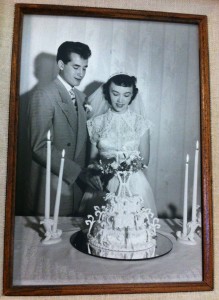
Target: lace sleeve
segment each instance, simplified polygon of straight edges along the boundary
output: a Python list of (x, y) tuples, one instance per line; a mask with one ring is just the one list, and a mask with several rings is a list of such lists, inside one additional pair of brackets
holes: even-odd
[(145, 120), (144, 117), (140, 115), (136, 115), (136, 119), (135, 126), (136, 134), (140, 137), (144, 135), (146, 131), (150, 129), (151, 127), (151, 122), (149, 120)]
[(99, 140), (101, 135), (102, 127), (101, 125), (102, 123), (100, 119), (100, 117), (95, 117), (97, 118), (93, 118), (87, 121), (87, 126), (90, 139), (90, 140), (92, 144), (96, 144)]

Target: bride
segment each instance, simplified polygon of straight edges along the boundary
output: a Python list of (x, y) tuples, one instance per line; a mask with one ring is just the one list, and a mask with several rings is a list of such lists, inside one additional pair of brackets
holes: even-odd
[[(143, 106), (134, 104), (135, 101), (140, 101), (136, 96), (138, 92), (136, 85), (136, 77), (127, 75), (128, 74), (120, 73), (109, 78), (107, 82), (100, 87), (89, 99), (89, 103), (92, 108), (92, 116), (87, 122), (88, 131), (91, 143), (90, 162), (89, 168), (92, 169), (93, 163), (100, 159), (105, 160), (115, 158), (117, 163), (120, 163), (127, 157), (139, 155), (144, 158), (144, 163), (147, 167), (149, 162), (150, 142), (150, 127), (149, 123), (142, 114)], [(144, 199), (144, 208), (150, 208), (156, 218), (157, 214), (153, 193), (149, 183), (143, 170), (139, 170), (131, 174), (129, 185), (130, 190), (133, 195), (139, 195)], [(95, 191), (91, 189), (86, 191), (82, 200), (80, 208), (80, 213), (90, 213), (94, 205), (104, 205), (103, 197), (106, 192), (103, 189), (103, 184), (99, 176), (95, 176), (97, 186), (99, 186), (99, 191)], [(114, 176), (108, 181), (106, 188), (109, 192), (117, 193), (119, 185), (118, 177)], [(136, 107), (140, 108), (138, 113)]]

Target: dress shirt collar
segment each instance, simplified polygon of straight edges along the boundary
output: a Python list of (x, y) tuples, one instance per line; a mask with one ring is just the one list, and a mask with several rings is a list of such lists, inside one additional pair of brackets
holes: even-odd
[(66, 82), (59, 74), (57, 77), (57, 78), (64, 86), (67, 90), (68, 92), (73, 88), (74, 90), (74, 87), (73, 87)]

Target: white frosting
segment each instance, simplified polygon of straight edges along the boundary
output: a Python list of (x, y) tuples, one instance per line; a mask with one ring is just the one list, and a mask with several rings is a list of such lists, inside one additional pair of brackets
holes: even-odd
[(137, 195), (131, 196), (124, 194), (119, 196), (112, 193), (108, 193), (105, 199), (107, 205), (101, 207), (95, 206), (95, 218), (90, 215), (86, 221), (86, 224), (90, 226), (88, 234), (88, 249), (91, 253), (99, 256), (124, 259), (124, 255), (128, 259), (148, 258), (155, 256), (156, 238), (156, 229), (160, 227), (158, 223), (158, 219), (153, 217), (153, 214), (150, 209), (143, 208), (143, 199)]

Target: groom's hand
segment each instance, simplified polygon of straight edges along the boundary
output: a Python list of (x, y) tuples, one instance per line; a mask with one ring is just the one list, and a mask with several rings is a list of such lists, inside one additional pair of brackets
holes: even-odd
[(96, 190), (101, 190), (102, 192), (103, 188), (102, 183), (99, 176), (95, 175), (96, 176), (92, 175), (91, 175), (90, 171), (87, 169), (83, 169), (79, 176), (80, 179), (91, 187)]
[(88, 177), (88, 185), (89, 185), (95, 189), (100, 190), (102, 191), (103, 189), (102, 183), (99, 176), (90, 176), (92, 177)]

